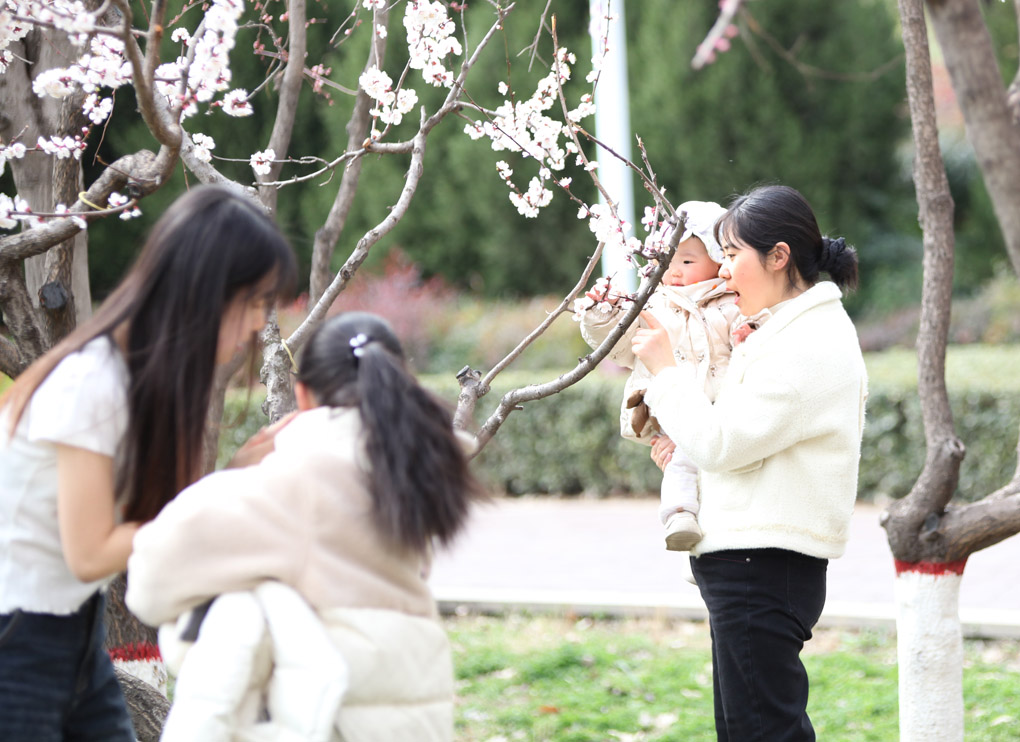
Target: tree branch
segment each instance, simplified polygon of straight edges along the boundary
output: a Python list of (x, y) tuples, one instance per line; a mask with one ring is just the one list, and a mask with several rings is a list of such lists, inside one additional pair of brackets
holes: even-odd
[(938, 140), (929, 48), (922, 0), (898, 0), (906, 55), (908, 97), (915, 150), (913, 173), (923, 234), (923, 283), (920, 331), (918, 335), (918, 385), (924, 424), (927, 452), (924, 469), (909, 494), (891, 506), (882, 519), (894, 555), (897, 559), (912, 561), (938, 547), (934, 525), (930, 519), (939, 517), (955, 492), (964, 446), (956, 437), (945, 382), (945, 356), (950, 314), (954, 256), (953, 205)]
[[(69, 215), (80, 216), (87, 221), (94, 217), (92, 207), (86, 203), (105, 204), (110, 193), (126, 187), (134, 198), (140, 199), (158, 189), (166, 180), (173, 167), (175, 158), (170, 149), (163, 146), (157, 156), (146, 150), (122, 157), (106, 167), (100, 176), (87, 191), (84, 200), (80, 199), (68, 211)], [(0, 238), (0, 261), (18, 261), (44, 252), (54, 245), (70, 238), (80, 230), (70, 218), (52, 219), (38, 227)]]
[[(285, 158), (290, 146), (304, 75), (304, 62), (307, 54), (306, 11), (306, 0), (288, 0), (288, 54), (286, 67), (283, 73), (278, 104), (273, 128), (268, 145), (274, 152), (277, 160)], [(259, 188), (260, 198), (271, 213), (275, 212), (279, 190), (275, 187), (263, 185)], [(260, 182), (275, 181), (282, 167), (282, 162), (273, 162), (269, 173), (264, 176), (258, 176)]]
[(723, 0), (720, 4), (720, 14), (704, 39), (699, 45), (691, 63), (692, 69), (700, 69), (714, 60), (716, 43), (724, 36), (726, 30), (732, 23), (733, 19), (743, 3), (743, 0)]
[(311, 329), (324, 318), (329, 308), (367, 257), (372, 246), (393, 229), (405, 214), (416, 191), (423, 171), (423, 165), (428, 131), (424, 127), (424, 112), (422, 125), (415, 137), (411, 160), (400, 196), (388, 216), (362, 237), (349, 257), (322, 296), (299, 326), (286, 341), (293, 353), (302, 345)]
[[(32, 305), (20, 264), (12, 261), (0, 261), (0, 305), (5, 323), (18, 343), (13, 349), (6, 346), (4, 356), (4, 373), (13, 378), (47, 350), (45, 335)], [(7, 342), (10, 347), (15, 344)]]
[(127, 0), (114, 0), (123, 15), (123, 29), (121, 37), (124, 43), (125, 53), (132, 67), (132, 79), (139, 111), (149, 130), (161, 145), (179, 150), (181, 142), (180, 126), (165, 114), (166, 108), (158, 104), (153, 82), (154, 71), (159, 59), (159, 43), (162, 38), (165, 9), (165, 3), (159, 0), (153, 3), (144, 58), (132, 32), (133, 13)]
[(1014, 272), (1020, 274), (1020, 183), (1020, 127), (1015, 124), (1007, 103), (1000, 70), (989, 33), (977, 0), (929, 0), (930, 19), (940, 45), (956, 96), (961, 104), (968, 138), (972, 145), (1001, 228)]
[[(0, 372), (11, 378), (17, 377), (28, 365), (22, 358), (16, 344), (4, 336), (0, 335)], [(0, 267), (0, 274), (4, 269)]]
[[(1014, 123), (1020, 125), (1020, 65), (1017, 72), (1007, 91), (1007, 104), (1013, 118)], [(1014, 0), (1016, 20), (1020, 25), (1020, 0)]]
[[(337, 194), (324, 223), (315, 233), (312, 255), (309, 288), (309, 302), (315, 305), (331, 282), (330, 267), (336, 244), (344, 227), (356, 194), (363, 163), (361, 157), (354, 157), (344, 171)], [(346, 127), (348, 138), (345, 154), (356, 151), (364, 151), (364, 144), (368, 136), (371, 123), (370, 110), (371, 100), (365, 91), (359, 88), (352, 113)], [(374, 66), (383, 67), (386, 42), (373, 32), (373, 43), (364, 67), (365, 71)], [(377, 25), (387, 26), (388, 20), (388, 9), (374, 12), (373, 28)]]
[(958, 561), (966, 558), (974, 552), (996, 544), (1020, 532), (1020, 495), (1015, 494), (1009, 497), (995, 500), (985, 500), (957, 508), (950, 508), (942, 518), (939, 528), (939, 535), (946, 545), (945, 561)]
[[(520, 404), (550, 396), (580, 381), (602, 361), (619, 341), (643, 309), (648, 299), (660, 283), (674, 254), (683, 230), (677, 228), (672, 234), (658, 265), (638, 292), (631, 307), (625, 312), (617, 324), (597, 349), (580, 359), (574, 369), (545, 384), (531, 385), (513, 390), (504, 395), (496, 409), (481, 427), (476, 435), (479, 444), (474, 456), (480, 452), (514, 410), (522, 409)], [(458, 419), (463, 421), (465, 417), (458, 408)]]

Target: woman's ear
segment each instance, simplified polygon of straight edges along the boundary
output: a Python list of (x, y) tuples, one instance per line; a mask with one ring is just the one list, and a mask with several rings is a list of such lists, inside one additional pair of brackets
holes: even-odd
[(319, 406), (314, 394), (306, 385), (299, 381), (295, 381), (294, 390), (298, 409), (301, 411), (312, 409)]
[(785, 270), (791, 257), (791, 249), (787, 242), (777, 242), (769, 256), (772, 266), (778, 270)]

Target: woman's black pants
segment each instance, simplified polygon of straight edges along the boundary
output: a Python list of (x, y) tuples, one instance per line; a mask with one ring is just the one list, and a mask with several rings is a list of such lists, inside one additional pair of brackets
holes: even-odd
[(809, 687), (807, 674), (799, 655), (821, 613), (825, 600), (827, 561), (783, 549), (750, 549), (712, 552), (691, 559), (692, 568), (708, 610), (712, 640), (713, 684), (717, 737), (720, 742), (800, 742), (816, 740), (806, 709)]

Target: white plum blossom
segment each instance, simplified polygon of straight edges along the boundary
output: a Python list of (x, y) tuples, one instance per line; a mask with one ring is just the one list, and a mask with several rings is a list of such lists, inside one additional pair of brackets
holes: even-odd
[(113, 108), (113, 102), (112, 98), (104, 98), (100, 99), (95, 93), (91, 93), (86, 98), (83, 105), (83, 111), (93, 123), (100, 124), (108, 118)]
[(271, 147), (264, 151), (254, 153), (250, 159), (250, 164), (254, 172), (258, 175), (268, 175), (271, 171), (273, 162), (275, 159), (275, 152)]
[(379, 10), (385, 9), (386, 4), (386, 0), (363, 0), (362, 4), (365, 9), (370, 10), (380, 9)]
[(0, 193), (0, 228), (5, 229), (10, 229), (16, 227), (18, 222), (24, 219), (23, 215), (29, 212), (28, 203), (16, 195), (13, 199), (5, 194)]
[(448, 16), (446, 7), (442, 2), (426, 0), (409, 0), (403, 21), (405, 27), (410, 58), (409, 67), (420, 71), (425, 82), (435, 86), (451, 87), (454, 79), (452, 72), (446, 69), (443, 62), (451, 54), (461, 55), (462, 51), (460, 43), (455, 36), (456, 25)]
[[(631, 254), (641, 249), (641, 241), (634, 237), (625, 238), (625, 234), (631, 225), (618, 217), (613, 217), (613, 212), (609, 205), (600, 203), (586, 207), (589, 214), (589, 229), (594, 233), (597, 240), (604, 243), (607, 251), (620, 250), (627, 254)], [(578, 213), (578, 218), (584, 218), (582, 214)]]
[(500, 178), (505, 181), (509, 180), (513, 173), (513, 171), (507, 162), (501, 160), (496, 163), (497, 172)]
[(568, 112), (568, 119), (572, 122), (576, 123), (589, 116), (595, 114), (595, 106), (591, 94), (586, 94), (581, 97), (579, 106)]
[(498, 84), (497, 89), (500, 94), (505, 96), (508, 92), (509, 89), (507, 83), (504, 81), (500, 81)]
[(534, 218), (538, 216), (540, 208), (548, 205), (551, 201), (553, 195), (551, 190), (545, 188), (541, 180), (534, 176), (529, 183), (528, 191), (523, 194), (512, 192), (508, 195), (511, 201), (517, 208), (520, 214), (528, 218)]
[(375, 28), (375, 32), (377, 37), (381, 39), (386, 39), (388, 35), (387, 27), (381, 24), (377, 24)]
[(366, 93), (372, 99), (382, 103), (392, 102), (392, 98), (388, 98), (388, 96), (393, 96), (392, 87), (392, 80), (388, 74), (377, 67), (379, 66), (373, 66), (363, 72), (359, 79), (359, 85)]
[(643, 216), (641, 220), (642, 225), (645, 229), (645, 231), (650, 232), (657, 224), (657, 219), (658, 213), (656, 208), (649, 206), (645, 206), (643, 210)]
[(194, 147), (194, 155), (196, 159), (207, 163), (211, 161), (212, 157), (211, 150), (215, 148), (215, 142), (212, 137), (202, 133), (196, 133), (191, 136)]
[(74, 81), (68, 69), (60, 68), (54, 68), (40, 72), (32, 83), (33, 91), (39, 97), (49, 96), (58, 99), (66, 97), (72, 93), (75, 88)]
[(190, 45), (191, 41), (191, 36), (187, 28), (179, 27), (172, 32), (171, 36), (171, 40), (178, 43), (182, 43), (185, 45)]
[[(115, 191), (110, 193), (107, 199), (107, 204), (108, 208), (115, 209), (124, 206), (129, 203), (131, 199)], [(119, 214), (119, 218), (126, 221), (141, 215), (141, 211), (135, 206), (129, 209), (126, 209)]]
[(37, 139), (37, 148), (50, 155), (54, 155), (59, 159), (66, 159), (72, 157), (79, 160), (86, 145), (85, 141), (80, 137), (66, 137), (52, 136), (47, 139), (41, 136)]
[(57, 204), (54, 209), (55, 214), (68, 215), (73, 223), (81, 230), (87, 229), (87, 222), (80, 216), (70, 214), (67, 206), (63, 204)]
[(222, 108), (226, 114), (236, 117), (245, 117), (253, 114), (253, 109), (248, 100), (248, 95), (246, 90), (242, 88), (238, 88), (229, 92), (223, 99)]
[(398, 125), (402, 120), (403, 115), (411, 111), (418, 102), (417, 93), (413, 90), (403, 89), (395, 93), (392, 88), (392, 81), (388, 74), (374, 66), (364, 72), (359, 78), (359, 86), (378, 104), (369, 112), (373, 117), (377, 117), (384, 123), (390, 125)]

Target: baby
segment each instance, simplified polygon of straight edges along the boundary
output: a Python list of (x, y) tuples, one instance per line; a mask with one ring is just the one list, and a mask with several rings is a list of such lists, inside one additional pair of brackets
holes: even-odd
[[(694, 363), (709, 398), (714, 399), (730, 357), (730, 327), (739, 314), (734, 295), (726, 291), (725, 281), (717, 276), (724, 256), (713, 232), (715, 223), (726, 210), (714, 202), (689, 201), (678, 207), (678, 213), (687, 212), (684, 230), (669, 268), (645, 307), (667, 330), (677, 363)], [(703, 537), (697, 519), (699, 504), (696, 466), (677, 447), (666, 467), (661, 487), (659, 515), (666, 529), (666, 549), (687, 552)], [(626, 383), (620, 417), (621, 435), (649, 446), (661, 430), (642, 399), (651, 377), (643, 363), (631, 352), (631, 337), (643, 324), (639, 318), (628, 330), (607, 357), (615, 363), (633, 369)], [(617, 297), (596, 289), (587, 293), (589, 307), (579, 309), (582, 337), (595, 349), (614, 328), (624, 310)]]

